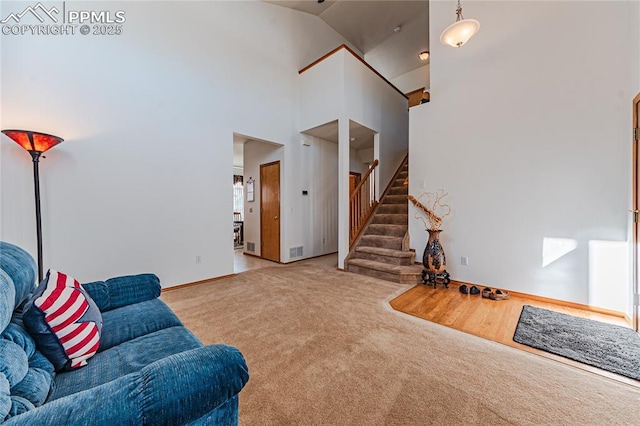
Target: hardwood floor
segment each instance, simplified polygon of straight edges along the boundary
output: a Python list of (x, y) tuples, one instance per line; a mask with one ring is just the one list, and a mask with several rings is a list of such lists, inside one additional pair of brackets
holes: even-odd
[(458, 287), (460, 283), (452, 282), (447, 290), (441, 284), (436, 287), (418, 285), (391, 301), (391, 306), (396, 310), (477, 336), (533, 353), (629, 384), (640, 387), (640, 382), (537, 349), (514, 342), (513, 337), (523, 306), (529, 305), (577, 316), (601, 321), (626, 327), (630, 326), (624, 318), (580, 309), (526, 297), (520, 294), (511, 296), (508, 300), (498, 301), (483, 299), (481, 295), (466, 295), (459, 292)]
[(337, 268), (337, 255), (336, 253), (325, 255), (315, 257), (292, 262), (285, 264), (267, 260), (260, 257), (244, 254), (242, 248), (234, 249), (234, 273), (240, 273), (252, 270), (268, 267), (280, 267), (295, 264), (323, 265), (334, 266)]
[(279, 264), (275, 262), (260, 258), (255, 256), (245, 255), (242, 248), (234, 249), (234, 273), (238, 273), (245, 272), (251, 270), (260, 269), (266, 267), (278, 266)]

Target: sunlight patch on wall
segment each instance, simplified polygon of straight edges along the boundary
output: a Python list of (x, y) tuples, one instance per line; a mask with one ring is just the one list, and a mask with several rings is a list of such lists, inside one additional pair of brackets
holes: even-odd
[(542, 267), (545, 267), (559, 259), (577, 248), (577, 242), (575, 239), (561, 238), (543, 237), (542, 262)]
[(629, 291), (628, 256), (628, 247), (626, 241), (605, 241), (591, 240), (589, 244), (589, 305), (596, 306), (621, 312), (627, 312)]

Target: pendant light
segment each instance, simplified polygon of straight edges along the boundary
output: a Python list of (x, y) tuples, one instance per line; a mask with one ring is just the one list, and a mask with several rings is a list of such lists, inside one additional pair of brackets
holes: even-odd
[(462, 15), (462, 8), (459, 0), (456, 11), (456, 22), (448, 26), (441, 34), (440, 41), (444, 44), (453, 47), (462, 47), (479, 29), (480, 25), (479, 21), (472, 19), (464, 19)]

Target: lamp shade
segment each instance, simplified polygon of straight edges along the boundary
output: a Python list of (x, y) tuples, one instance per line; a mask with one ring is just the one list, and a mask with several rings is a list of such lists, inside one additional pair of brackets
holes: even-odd
[(443, 44), (455, 47), (462, 47), (479, 29), (480, 25), (479, 21), (472, 19), (461, 19), (450, 25), (442, 32), (440, 40)]
[(56, 145), (64, 141), (62, 138), (47, 134), (33, 131), (19, 130), (1, 130), (5, 135), (13, 140), (26, 150), (30, 152), (43, 153)]

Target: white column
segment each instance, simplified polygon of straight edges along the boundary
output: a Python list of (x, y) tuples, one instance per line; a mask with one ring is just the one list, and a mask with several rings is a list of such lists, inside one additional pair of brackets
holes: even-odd
[(350, 157), (349, 120), (345, 117), (338, 119), (338, 216), (338, 268), (344, 269), (345, 265), (345, 259), (349, 252), (349, 167)]

